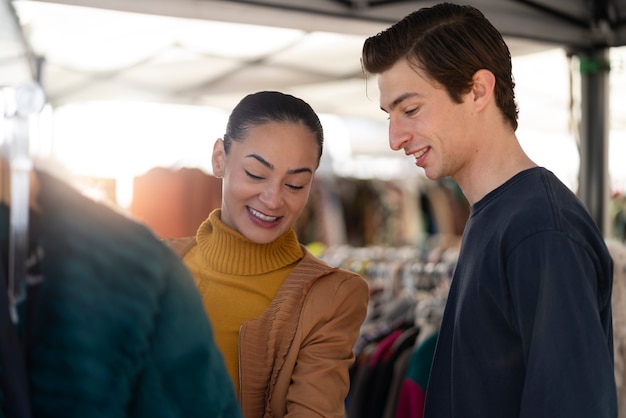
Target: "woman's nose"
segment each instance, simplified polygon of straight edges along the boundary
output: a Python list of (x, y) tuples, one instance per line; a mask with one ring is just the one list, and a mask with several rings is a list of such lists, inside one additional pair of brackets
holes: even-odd
[(276, 208), (281, 206), (283, 201), (282, 194), (282, 189), (280, 185), (269, 184), (260, 196), (261, 202), (269, 208)]

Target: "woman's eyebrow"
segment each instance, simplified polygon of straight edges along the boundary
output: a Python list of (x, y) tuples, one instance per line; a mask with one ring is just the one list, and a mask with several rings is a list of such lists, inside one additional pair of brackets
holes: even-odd
[[(255, 159), (268, 168), (273, 170), (274, 169), (274, 165), (269, 162), (259, 155), (257, 154), (249, 154), (245, 156), (247, 157), (245, 158), (253, 158)], [(304, 172), (313, 173), (313, 170), (309, 168), (305, 167), (301, 168), (293, 169), (288, 170), (288, 174), (296, 174)]]
[(302, 168), (288, 170), (288, 173), (291, 174), (295, 174), (305, 172), (311, 173), (312, 175), (313, 171), (309, 168), (304, 167)]
[(245, 158), (253, 158), (255, 159), (265, 166), (270, 169), (274, 169), (274, 168), (273, 164), (272, 164), (259, 155), (257, 154), (249, 154), (245, 156), (247, 157)]

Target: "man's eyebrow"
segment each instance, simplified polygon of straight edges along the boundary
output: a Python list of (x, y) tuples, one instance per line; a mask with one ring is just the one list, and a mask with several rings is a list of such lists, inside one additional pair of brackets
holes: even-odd
[[(414, 92), (408, 92), (399, 96), (389, 104), (389, 111), (393, 110), (396, 107), (403, 101), (411, 97), (418, 96), (419, 96), (419, 94)], [(387, 109), (386, 111), (381, 105), (381, 109), (387, 113)]]
[[(274, 165), (269, 162), (259, 155), (257, 154), (249, 154), (245, 156), (247, 157), (245, 158), (253, 158), (260, 162), (263, 165), (268, 168), (273, 170), (274, 169)], [(287, 172), (290, 174), (296, 174), (304, 172), (313, 173), (312, 169), (305, 167), (301, 167), (303, 168), (292, 169)]]

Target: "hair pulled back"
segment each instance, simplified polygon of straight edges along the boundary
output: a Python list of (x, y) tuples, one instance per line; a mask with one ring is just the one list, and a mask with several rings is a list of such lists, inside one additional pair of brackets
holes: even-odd
[(322, 156), (324, 138), (322, 126), (318, 116), (311, 106), (303, 100), (291, 95), (275, 91), (260, 91), (246, 96), (235, 106), (228, 119), (226, 131), (223, 137), (225, 154), (229, 153), (232, 141), (243, 141), (251, 128), (270, 123), (282, 123), (287, 122), (303, 124), (315, 135), (319, 146), (318, 165)]

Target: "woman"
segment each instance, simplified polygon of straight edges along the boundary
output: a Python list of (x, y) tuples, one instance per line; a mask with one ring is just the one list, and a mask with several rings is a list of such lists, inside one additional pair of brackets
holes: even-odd
[(307, 202), (315, 172), (319, 165), (323, 146), (323, 132), (321, 124), (313, 109), (301, 99), (278, 92), (264, 91), (246, 96), (235, 108), (229, 118), (224, 138), (215, 142), (212, 161), (214, 175), (222, 178), (222, 203), (199, 228), (195, 237), (172, 241), (195, 279), (214, 329), (216, 341), (224, 357), (246, 418), (261, 417), (344, 417), (344, 403), (349, 387), (348, 370), (354, 359), (353, 349), (366, 313), (369, 296), (368, 284), (358, 275), (326, 264), (312, 255), (298, 241), (293, 226)]

